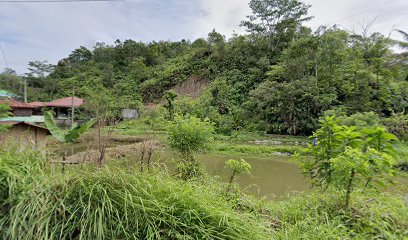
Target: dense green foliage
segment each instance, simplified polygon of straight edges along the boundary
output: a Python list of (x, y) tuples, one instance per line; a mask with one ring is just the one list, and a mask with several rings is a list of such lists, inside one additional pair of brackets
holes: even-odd
[[(28, 81), (28, 100), (48, 100), (71, 95), (73, 88), (78, 96), (91, 100), (97, 92), (115, 99), (114, 107), (119, 110), (125, 107), (140, 107), (142, 103), (159, 102), (168, 90), (186, 83), (197, 83), (202, 88), (198, 98), (180, 96), (173, 105), (166, 105), (176, 112), (189, 113), (203, 119), (207, 117), (216, 123), (217, 132), (228, 134), (243, 128), (273, 133), (303, 135), (309, 134), (318, 127), (318, 119), (325, 111), (340, 109), (347, 115), (363, 112), (373, 112), (383, 119), (390, 118), (386, 126), (396, 131), (407, 130), (408, 91), (406, 54), (393, 53), (395, 43), (406, 48), (406, 42), (392, 40), (378, 33), (355, 34), (336, 27), (322, 27), (315, 31), (303, 25), (310, 17), (308, 13), (309, 6), (298, 0), (251, 0), (250, 5), (253, 12), (241, 25), (249, 31), (244, 35), (234, 35), (228, 39), (214, 30), (204, 39), (142, 43), (132, 40), (116, 41), (112, 44), (97, 43), (92, 50), (81, 46), (54, 66), (38, 61), (30, 63), (29, 72), (24, 78)], [(0, 87), (22, 94), (23, 78), (7, 68), (0, 76)]]

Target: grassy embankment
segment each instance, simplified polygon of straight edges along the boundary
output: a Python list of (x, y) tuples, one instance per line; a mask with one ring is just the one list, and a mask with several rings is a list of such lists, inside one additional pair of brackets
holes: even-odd
[(408, 235), (408, 208), (403, 202), (401, 195), (375, 192), (357, 191), (353, 193), (351, 206), (346, 210), (343, 205), (343, 192), (329, 190), (295, 195), (284, 201), (272, 201), (265, 199), (255, 199), (239, 191), (232, 194), (225, 195), (226, 185), (208, 176), (196, 180), (184, 181), (176, 179), (164, 172), (153, 170), (151, 174), (138, 172), (138, 167), (133, 168), (107, 165), (101, 168), (89, 166), (84, 170), (72, 165), (64, 175), (52, 170), (43, 156), (30, 150), (18, 152), (10, 148), (0, 148), (0, 236), (4, 239), (374, 239), (402, 239)]
[[(260, 133), (253, 133), (241, 131), (229, 136), (216, 134), (210, 151), (214, 153), (236, 156), (236, 155), (265, 156), (280, 154), (292, 154), (307, 145), (309, 141), (308, 138), (304, 137), (277, 135), (268, 135)], [(115, 134), (122, 137), (126, 136), (130, 138), (135, 137), (143, 138), (148, 137), (152, 137), (160, 141), (165, 142), (165, 125), (159, 121), (143, 118), (138, 120), (122, 122), (115, 129)]]

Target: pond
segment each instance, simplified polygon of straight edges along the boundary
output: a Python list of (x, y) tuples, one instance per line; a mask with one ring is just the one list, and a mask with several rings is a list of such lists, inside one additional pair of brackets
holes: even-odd
[[(230, 173), (225, 167), (225, 162), (229, 159), (234, 159), (238, 160), (241, 158), (245, 159), (252, 167), (250, 175), (243, 174), (235, 180), (246, 192), (256, 196), (263, 196), (270, 195), (280, 197), (284, 197), (286, 193), (293, 191), (304, 191), (308, 189), (309, 185), (298, 166), (290, 162), (291, 157), (278, 155), (265, 157), (237, 156), (231, 156), (207, 153), (198, 155), (198, 160), (203, 166), (206, 172), (211, 175), (220, 177), (222, 181), (227, 181)], [(153, 159), (154, 163), (163, 163), (171, 168), (172, 163), (171, 159), (176, 158), (176, 156), (173, 152), (166, 150), (155, 151)], [(88, 147), (83, 143), (77, 143), (67, 147), (67, 156), (86, 151)], [(62, 154), (62, 150), (57, 146), (48, 146), (51, 150), (58, 154)], [(112, 143), (108, 147), (115, 147), (123, 145), (123, 143)]]
[[(290, 162), (290, 157), (286, 156), (253, 157), (244, 157), (230, 156), (215, 154), (202, 154), (198, 156), (198, 160), (204, 167), (206, 172), (211, 175), (218, 176), (224, 181), (227, 181), (230, 172), (225, 167), (225, 162), (229, 159), (238, 159), (242, 158), (252, 165), (251, 175), (242, 175), (238, 177), (237, 181), (242, 188), (248, 193), (258, 196), (264, 196), (269, 195), (282, 196), (291, 191), (306, 191), (310, 186), (302, 174), (301, 170), (294, 164)], [(163, 163), (167, 163), (174, 157), (172, 153), (167, 151), (156, 152), (155, 160)]]

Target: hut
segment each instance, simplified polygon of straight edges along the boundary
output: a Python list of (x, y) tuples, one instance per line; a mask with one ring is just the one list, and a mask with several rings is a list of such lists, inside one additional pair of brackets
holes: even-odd
[(50, 131), (46, 128), (35, 124), (24, 122), (0, 122), (0, 125), (8, 127), (0, 133), (0, 144), (11, 143), (16, 143), (18, 144), (38, 147), (44, 147), (46, 144), (46, 139), (47, 135), (50, 135)]

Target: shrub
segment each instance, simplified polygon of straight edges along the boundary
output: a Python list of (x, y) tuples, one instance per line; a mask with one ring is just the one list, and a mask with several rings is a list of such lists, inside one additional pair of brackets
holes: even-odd
[(170, 123), (167, 131), (169, 146), (180, 154), (183, 162), (178, 165), (182, 178), (187, 179), (192, 177), (190, 173), (199, 173), (198, 165), (195, 160), (195, 153), (201, 151), (208, 149), (211, 141), (214, 130), (213, 125), (207, 120), (202, 121), (201, 119), (194, 117), (188, 117), (176, 116), (173, 122)]

